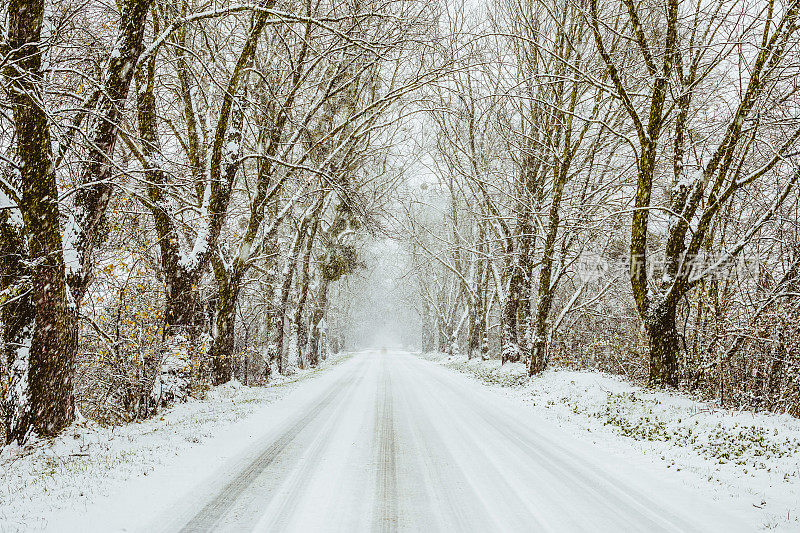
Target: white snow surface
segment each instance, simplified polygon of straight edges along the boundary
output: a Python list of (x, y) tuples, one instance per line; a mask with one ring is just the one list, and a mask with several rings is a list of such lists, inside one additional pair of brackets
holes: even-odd
[(278, 386), (255, 389), (233, 384), (214, 389), (207, 400), (180, 405), (158, 418), (111, 431), (83, 424), (51, 443), (37, 443), (29, 451), (7, 446), (0, 456), (0, 530), (109, 531), (705, 531), (799, 530), (796, 438), (800, 436), (800, 424), (791, 418), (722, 411), (677, 395), (642, 390), (613, 377), (589, 372), (551, 371), (531, 380), (520, 366), (427, 355), (359, 352), (330, 368)]
[[(83, 522), (88, 509), (99, 509), (119, 503), (130, 511), (147, 515), (146, 510), (137, 508), (137, 495), (131, 491), (136, 484), (166, 472), (169, 477), (186, 465), (199, 474), (206, 473), (215, 466), (207, 460), (210, 453), (224, 457), (226, 448), (237, 451), (249, 442), (246, 434), (256, 423), (268, 426), (270, 422), (259, 417), (264, 410), (308, 381), (313, 381), (326, 369), (346, 359), (348, 354), (340, 354), (323, 362), (319, 370), (306, 370), (287, 377), (279, 377), (268, 387), (247, 387), (235, 381), (211, 390), (203, 400), (192, 398), (165, 411), (151, 419), (125, 426), (104, 428), (84, 419), (77, 422), (58, 438), (29, 443), (24, 446), (10, 445), (0, 449), (0, 533), (23, 531), (84, 531)], [(167, 482), (157, 493), (160, 498), (172, 488), (185, 491), (195, 480), (188, 470)], [(100, 521), (93, 524), (95, 531), (107, 530)]]
[(787, 415), (732, 410), (692, 398), (683, 393), (655, 390), (633, 385), (621, 377), (593, 371), (551, 369), (530, 379), (522, 363), (501, 364), (499, 360), (450, 356), (440, 353), (427, 353), (423, 358), (468, 375), (529, 409), (532, 416), (541, 417), (578, 439), (592, 443), (621, 457), (645, 461), (657, 470), (667, 471), (684, 485), (712, 498), (729, 504), (746, 516), (746, 522), (752, 531), (800, 531), (800, 420)]

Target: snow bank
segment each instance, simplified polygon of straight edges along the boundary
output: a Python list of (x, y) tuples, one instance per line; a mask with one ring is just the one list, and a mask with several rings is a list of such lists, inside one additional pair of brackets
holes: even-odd
[(441, 354), (423, 354), (424, 358), (472, 376), (493, 387), (502, 388), (505, 392), (583, 440), (589, 439), (623, 455), (643, 454), (656, 463), (679, 472), (686, 484), (714, 494), (736, 499), (741, 505), (758, 514), (763, 530), (800, 531), (800, 420), (784, 415), (733, 411), (674, 392), (656, 391), (633, 385), (618, 377), (591, 371), (548, 370), (539, 376), (528, 378), (525, 366), (518, 363), (500, 365), (499, 360), (481, 360)]
[[(191, 399), (161, 413), (152, 419), (124, 426), (103, 428), (87, 420), (78, 421), (56, 439), (31, 442), (22, 447), (10, 445), (0, 449), (0, 533), (51, 529), (60, 512), (86, 509), (97, 500), (119, 492), (135, 479), (160, 471), (204, 442), (222, 436), (234, 424), (288, 394), (301, 382), (317, 374), (321, 370), (303, 370), (290, 377), (278, 377), (268, 387), (247, 387), (235, 381), (212, 389), (203, 400)], [(342, 355), (329, 358), (322, 364), (321, 369), (343, 361)]]

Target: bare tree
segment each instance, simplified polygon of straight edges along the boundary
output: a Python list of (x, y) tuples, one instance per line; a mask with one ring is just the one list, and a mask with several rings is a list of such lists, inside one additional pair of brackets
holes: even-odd
[[(703, 278), (740, 253), (791, 193), (799, 176), (790, 163), (800, 134), (796, 121), (778, 118), (781, 107), (789, 105), (795, 71), (792, 66), (797, 44), (797, 1), (781, 6), (766, 1), (751, 23), (749, 7), (742, 5), (728, 11), (721, 3), (694, 6), (671, 0), (661, 10), (631, 1), (600, 8), (596, 0), (590, 1), (588, 14), (597, 50), (605, 62), (613, 95), (622, 103), (636, 132), (629, 142), (635, 152), (637, 175), (630, 248), (631, 282), (637, 309), (644, 323), (650, 346), (650, 383), (674, 386), (680, 381), (680, 348), (676, 325), (676, 309), (681, 298)], [(703, 257), (702, 250), (714, 222), (737, 194), (772, 174), (785, 175), (770, 204), (753, 217), (752, 229), (719, 257)], [(664, 261), (660, 279), (650, 280), (648, 264), (648, 243), (654, 214), (666, 217), (667, 233), (660, 251)], [(653, 189), (659, 179), (670, 179), (669, 193), (661, 204), (653, 201)], [(701, 111), (711, 109), (721, 117), (709, 132), (710, 124), (697, 124), (706, 118)], [(735, 80), (742, 90), (723, 91), (721, 83)], [(612, 46), (622, 31), (631, 44), (627, 47)], [(735, 58), (743, 67), (731, 72), (728, 59)], [(673, 143), (663, 140), (669, 133)], [(742, 24), (729, 24), (738, 19)]]
[[(16, 301), (4, 318), (4, 344), (13, 382), (5, 411), (6, 439), (22, 441), (32, 432), (50, 436), (57, 433), (74, 419), (73, 383), (79, 326), (77, 312), (91, 278), (92, 254), (113, 187), (110, 163), (134, 67), (142, 51), (142, 41), (150, 0), (129, 0), (120, 5), (119, 23), (115, 39), (96, 86), (72, 118), (71, 127), (55, 154), (51, 138), (54, 122), (47, 95), (47, 80), (51, 78), (43, 69), (44, 45), (42, 41), (45, 7), (45, 1), (11, 2), (3, 14), (8, 30), (7, 41), (0, 43), (0, 50), (8, 59), (3, 68), (3, 79), (13, 114), (14, 140), (2, 144), (15, 146), (16, 159), (11, 161), (10, 180), (3, 180), (4, 193), (12, 202), (12, 210), (19, 210), (22, 224), (7, 217), (1, 248), (4, 254), (17, 255), (4, 285)], [(80, 158), (78, 186), (72, 191), (73, 209), (69, 212), (61, 202), (58, 174), (78, 131), (87, 137), (87, 154)], [(62, 239), (62, 218), (67, 212), (69, 220)], [(31, 284), (30, 293), (20, 289)]]

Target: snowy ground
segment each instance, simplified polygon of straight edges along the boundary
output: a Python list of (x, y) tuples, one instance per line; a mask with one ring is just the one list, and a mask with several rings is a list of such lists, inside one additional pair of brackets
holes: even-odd
[(656, 468), (672, 471), (682, 483), (714, 498), (730, 502), (748, 516), (748, 523), (758, 530), (800, 531), (800, 421), (787, 415), (759, 414), (721, 409), (715, 405), (694, 400), (678, 393), (658, 392), (631, 385), (619, 377), (588, 371), (551, 370), (529, 380), (523, 364), (502, 365), (496, 360), (484, 361), (462, 357), (449, 358), (443, 354), (423, 354), (424, 358), (474, 377), (499, 392), (528, 407), (532, 413), (553, 423), (581, 440), (591, 442), (622, 457), (644, 458)]
[(235, 382), (213, 389), (204, 400), (193, 399), (168, 410), (153, 419), (116, 428), (103, 428), (88, 422), (77, 423), (57, 439), (32, 443), (22, 448), (15, 446), (0, 447), (0, 533), (45, 530), (66, 530), (53, 525), (63, 512), (79, 512), (126, 490), (132, 481), (163, 470), (180, 458), (191, 457), (207, 452), (209, 443), (215, 444), (229, 432), (249, 425), (265, 407), (287, 396), (299, 386), (317, 377), (325, 368), (340, 363), (348, 357), (340, 356), (327, 360), (319, 370), (300, 371), (267, 387), (247, 387)]
[(404, 352), (361, 352), (324, 371), (277, 386), (260, 389), (232, 385), (216, 389), (208, 400), (177, 406), (159, 419), (112, 430), (77, 426), (53, 443), (40, 443), (27, 450), (6, 447), (1, 456), (0, 530), (74, 531), (348, 531), (719, 531), (727, 533), (768, 529), (798, 532), (798, 449), (800, 422), (788, 418), (725, 412), (676, 396), (642, 390), (611, 377), (593, 373), (554, 371), (528, 381), (521, 366), (427, 356), (441, 365)]

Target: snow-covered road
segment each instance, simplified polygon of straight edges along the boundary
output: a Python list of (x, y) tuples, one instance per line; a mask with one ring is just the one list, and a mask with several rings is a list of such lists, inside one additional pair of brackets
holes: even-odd
[(282, 415), (242, 453), (224, 460), (209, 455), (199, 469), (214, 463), (215, 471), (186, 493), (167, 493), (157, 478), (139, 483), (130, 490), (147, 491), (159, 499), (158, 514), (140, 522), (141, 530), (189, 531), (478, 531), (746, 531), (751, 529), (722, 504), (692, 492), (649, 464), (623, 461), (587, 442), (578, 442), (520, 405), (462, 375), (402, 352), (363, 352), (302, 387), (274, 406)]

